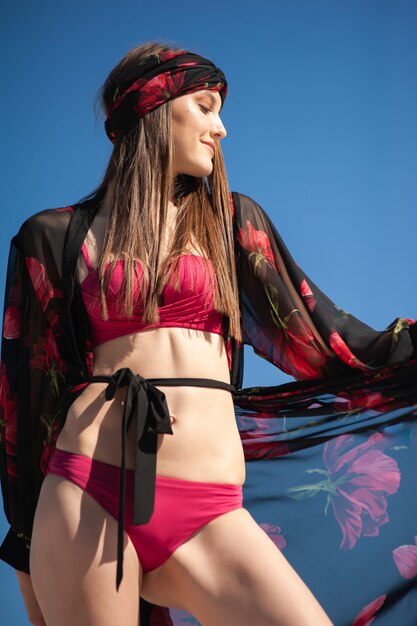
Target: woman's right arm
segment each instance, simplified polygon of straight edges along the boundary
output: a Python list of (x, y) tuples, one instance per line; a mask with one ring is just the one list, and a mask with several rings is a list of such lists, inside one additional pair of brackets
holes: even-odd
[(48, 243), (42, 229), (35, 224), (33, 228), (25, 225), (11, 243), (6, 282), (2, 335), (0, 381), (0, 475), (4, 509), (10, 528), (0, 548), (0, 558), (20, 572), (18, 576), (25, 602), (33, 624), (44, 624), (38, 619), (40, 614), (35, 603), (29, 575), (29, 551), (31, 530), (38, 497), (50, 453), (53, 447), (58, 424), (57, 409), (59, 400), (65, 384), (66, 368), (61, 358), (55, 338), (59, 336), (59, 329), (63, 304), (62, 287), (58, 284), (55, 258), (59, 258), (58, 254), (53, 255), (52, 241)]
[(31, 580), (30, 574), (16, 570), (16, 574), (28, 617), (30, 623), (34, 626), (46, 626), (46, 623), (43, 617), (38, 603), (36, 597)]

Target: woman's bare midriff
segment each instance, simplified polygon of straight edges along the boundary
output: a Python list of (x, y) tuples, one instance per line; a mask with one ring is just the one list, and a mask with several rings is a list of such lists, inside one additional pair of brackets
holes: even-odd
[[(239, 484), (244, 482), (245, 470), (242, 446), (236, 423), (231, 393), (222, 390), (197, 387), (158, 387), (165, 393), (172, 421), (173, 435), (158, 435), (157, 474), (190, 480)], [(230, 382), (224, 338), (217, 334), (180, 328), (158, 328), (115, 339), (97, 347), (94, 356), (94, 374), (111, 374), (121, 367), (128, 367), (134, 372), (146, 378), (198, 377)], [(121, 418), (126, 388), (118, 389), (114, 399), (108, 402), (103, 395), (107, 384), (91, 383), (72, 404), (57, 442), (58, 448), (90, 457), (114, 465), (120, 465), (121, 455)], [(128, 434), (127, 467), (133, 468), (135, 447), (134, 428)]]

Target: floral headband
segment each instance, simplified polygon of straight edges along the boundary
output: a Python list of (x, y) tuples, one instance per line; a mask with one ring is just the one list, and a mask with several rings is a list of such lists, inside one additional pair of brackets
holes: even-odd
[(145, 58), (139, 66), (138, 77), (133, 83), (127, 82), (118, 85), (114, 95), (112, 104), (108, 108), (105, 129), (110, 141), (115, 142), (119, 134), (130, 130), (135, 124), (137, 120), (169, 100), (182, 95), (204, 89), (219, 92), (223, 103), (227, 93), (227, 82), (224, 73), (210, 61), (196, 54), (182, 50), (153, 54)]

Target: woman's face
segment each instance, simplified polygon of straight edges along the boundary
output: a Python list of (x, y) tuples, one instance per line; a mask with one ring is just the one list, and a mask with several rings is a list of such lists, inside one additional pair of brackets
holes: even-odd
[(209, 175), (213, 168), (214, 148), (222, 138), (226, 136), (226, 131), (219, 116), (221, 105), (221, 98), (218, 92), (202, 90), (172, 99), (172, 123), (174, 150), (174, 175), (185, 174), (197, 177), (203, 177)]

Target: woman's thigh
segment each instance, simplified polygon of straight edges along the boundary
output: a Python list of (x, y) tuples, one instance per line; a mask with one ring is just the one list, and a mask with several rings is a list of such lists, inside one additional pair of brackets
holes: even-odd
[(315, 598), (276, 546), (245, 509), (240, 509), (218, 517), (208, 524), (177, 550), (163, 566), (144, 577), (143, 591), (150, 601), (158, 602), (158, 590), (169, 585), (170, 595), (177, 598), (177, 604), (188, 610), (205, 626), (305, 626), (331, 626), (331, 622)]
[(126, 539), (124, 553), (124, 577), (117, 593), (116, 588), (116, 566), (117, 522), (101, 505), (79, 487), (71, 482), (56, 475), (49, 474), (43, 484), (35, 517), (31, 549), (31, 574), (33, 586), (42, 612), (48, 626), (115, 626), (137, 626), (139, 622), (139, 593), (142, 573), (139, 561), (130, 540)]

